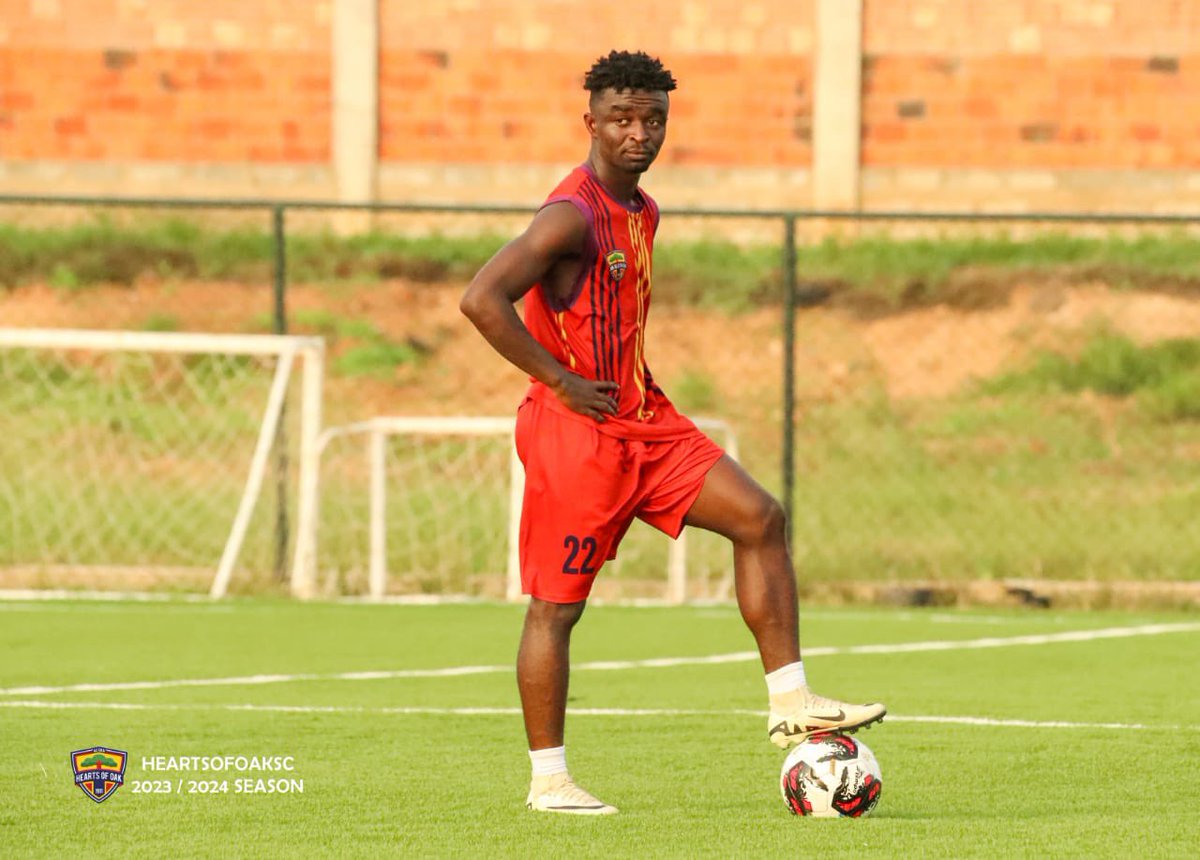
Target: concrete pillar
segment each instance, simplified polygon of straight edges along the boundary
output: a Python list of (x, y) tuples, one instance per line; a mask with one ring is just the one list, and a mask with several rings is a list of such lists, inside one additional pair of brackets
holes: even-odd
[(376, 199), (378, 160), (379, 97), (378, 57), (379, 53), (379, 0), (333, 0), (333, 72), (332, 77), (333, 99), (332, 145), (333, 163), (338, 199), (344, 202), (370, 202)]
[(851, 210), (859, 208), (860, 190), (862, 28), (863, 0), (817, 0), (814, 72), (813, 163), (813, 206), (819, 209)]

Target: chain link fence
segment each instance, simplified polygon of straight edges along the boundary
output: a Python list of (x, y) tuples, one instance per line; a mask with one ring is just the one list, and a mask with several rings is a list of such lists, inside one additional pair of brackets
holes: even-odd
[[(655, 302), (648, 331), (647, 359), (655, 376), (682, 410), (728, 423), (747, 469), (785, 502), (801, 583), (849, 591), (869, 583), (1197, 580), (1200, 576), (1200, 535), (1189, 522), (1200, 498), (1200, 285), (1198, 221), (1176, 216), (667, 211), (656, 241)], [(511, 416), (527, 381), (490, 349), (457, 312), (458, 297), (477, 266), (526, 224), (533, 210), (521, 207), (346, 206), (313, 202), (51, 199), (1, 196), (0, 327), (96, 328), (321, 335), (328, 345), (323, 424), (329, 429), (382, 416)], [(507, 455), (504, 443), (442, 439), (426, 447), (411, 439), (390, 441), (385, 460), (390, 500), (389, 591), (495, 594), (503, 588)], [(323, 468), (317, 580), (328, 593), (361, 592), (369, 575), (369, 454), (346, 438), (329, 446)], [(618, 559), (597, 581), (599, 597), (661, 597), (669, 563), (666, 538), (634, 527)], [(688, 596), (725, 599), (732, 594), (731, 553), (712, 535), (691, 535), (688, 548)], [(292, 517), (287, 480), (275, 487), (276, 529)]]

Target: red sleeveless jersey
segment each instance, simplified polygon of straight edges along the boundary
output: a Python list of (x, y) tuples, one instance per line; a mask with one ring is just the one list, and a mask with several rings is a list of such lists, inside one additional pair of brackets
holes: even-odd
[(569, 296), (560, 301), (540, 283), (525, 296), (524, 323), (535, 339), (568, 369), (589, 379), (618, 382), (618, 413), (601, 423), (568, 409), (546, 386), (534, 379), (529, 394), (551, 408), (594, 425), (600, 432), (624, 438), (649, 440), (680, 438), (696, 432), (695, 424), (677, 412), (663, 391), (655, 383), (645, 360), (645, 327), (650, 304), (653, 239), (660, 219), (657, 205), (645, 192), (637, 190), (637, 205), (629, 207), (613, 199), (587, 165), (580, 165), (557, 186), (542, 206), (568, 201), (584, 216), (588, 226), (581, 270)]

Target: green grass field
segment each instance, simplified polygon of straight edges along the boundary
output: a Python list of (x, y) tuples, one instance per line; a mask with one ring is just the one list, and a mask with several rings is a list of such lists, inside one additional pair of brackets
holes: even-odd
[[(766, 857), (810, 855), (911, 857), (1182, 857), (1196, 854), (1200, 790), (1193, 776), (1200, 746), (1199, 620), (1195, 614), (912, 611), (814, 608), (804, 613), (805, 664), (814, 687), (833, 696), (884, 699), (891, 711), (883, 725), (858, 735), (879, 755), (885, 780), (880, 806), (866, 821), (793, 819), (778, 796), (779, 754), (764, 738), (765, 689), (749, 636), (732, 606), (676, 608), (591, 607), (576, 632), (567, 743), (572, 770), (582, 783), (623, 810), (611, 819), (579, 819), (530, 814), (522, 807), (529, 774), (512, 666), (523, 609), (507, 605), (378, 606), (257, 600), (225, 602), (0, 602), (0, 736), (7, 740), (8, 764), (0, 770), (0, 842), (9, 856), (60, 856), (98, 847), (131, 856), (401, 856)], [(68, 753), (97, 745), (128, 751), (127, 783), (100, 805), (73, 785)], [(157, 772), (144, 768), (144, 757), (294, 756), (294, 771), (285, 774)], [(235, 793), (234, 779), (281, 776), (303, 781), (303, 793)], [(226, 793), (187, 793), (196, 778), (228, 782)], [(135, 790), (157, 779), (170, 793)]]

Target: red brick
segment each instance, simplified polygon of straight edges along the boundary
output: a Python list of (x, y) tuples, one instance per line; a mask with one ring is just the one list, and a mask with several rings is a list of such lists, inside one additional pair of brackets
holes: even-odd
[(71, 117), (63, 117), (56, 120), (54, 124), (55, 132), (64, 137), (72, 137), (81, 136), (85, 134), (87, 130), (87, 124), (85, 118), (81, 116), (73, 116)]
[(108, 97), (105, 104), (108, 109), (121, 112), (134, 112), (139, 110), (141, 106), (141, 101), (136, 95), (119, 93)]
[(1162, 137), (1162, 129), (1156, 125), (1144, 123), (1135, 123), (1129, 129), (1131, 137), (1138, 142), (1151, 142), (1160, 140)]
[(9, 89), (0, 93), (0, 109), (17, 112), (28, 111), (34, 107), (35, 103), (35, 99), (32, 92)]

